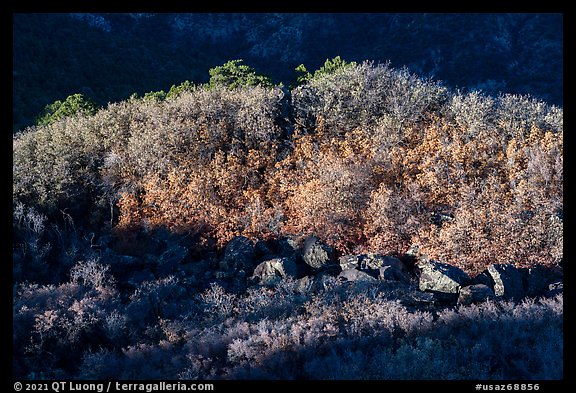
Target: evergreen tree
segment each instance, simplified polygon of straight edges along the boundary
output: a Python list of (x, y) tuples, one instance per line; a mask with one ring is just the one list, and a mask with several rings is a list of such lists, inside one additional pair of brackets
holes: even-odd
[(80, 94), (75, 94), (68, 96), (64, 102), (57, 100), (53, 104), (48, 104), (38, 118), (36, 124), (40, 126), (51, 124), (65, 117), (71, 116), (80, 113), (91, 115), (95, 114), (97, 112), (98, 108), (97, 104), (91, 99)]
[(209, 70), (210, 77), (209, 86), (213, 87), (217, 85), (223, 85), (233, 89), (240, 87), (255, 86), (272, 87), (273, 85), (271, 79), (266, 76), (255, 73), (257, 72), (251, 67), (244, 64), (242, 59), (229, 61), (223, 65), (215, 67)]

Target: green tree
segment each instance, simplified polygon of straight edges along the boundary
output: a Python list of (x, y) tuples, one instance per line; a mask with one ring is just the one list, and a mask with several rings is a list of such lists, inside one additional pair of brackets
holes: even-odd
[(174, 85), (172, 85), (165, 98), (168, 99), (175, 97), (179, 95), (183, 92), (192, 90), (193, 86), (194, 86), (190, 81), (186, 80), (179, 85), (178, 86)]
[(68, 96), (64, 102), (57, 100), (54, 103), (46, 105), (43, 111), (38, 118), (36, 124), (40, 126), (51, 124), (65, 117), (71, 116), (80, 113), (89, 115), (93, 115), (97, 112), (98, 108), (97, 104), (91, 99), (80, 94), (74, 94), (69, 96)]
[(296, 79), (295, 86), (293, 87), (299, 86), (308, 82), (313, 77), (311, 73), (307, 71), (306, 66), (305, 68), (304, 64), (300, 64), (299, 66), (295, 68), (296, 74)]
[(296, 74), (295, 82), (291, 85), (291, 89), (305, 84), (311, 80), (320, 78), (322, 76), (331, 74), (340, 69), (357, 65), (353, 62), (348, 63), (339, 56), (337, 56), (331, 60), (326, 58), (324, 65), (317, 70), (312, 74), (307, 70), (304, 64), (300, 64), (299, 66), (295, 68)]
[(255, 73), (257, 72), (251, 67), (243, 64), (243, 59), (229, 61), (223, 65), (215, 67), (209, 70), (210, 77), (209, 86), (212, 87), (220, 85), (221, 86), (226, 86), (231, 89), (239, 87), (255, 86), (272, 87), (273, 85), (271, 79), (266, 76)]
[(316, 70), (314, 74), (314, 78), (318, 78), (324, 75), (332, 74), (339, 69), (344, 68), (351, 66), (355, 66), (357, 63), (353, 62), (348, 63), (339, 56), (335, 56), (332, 60), (328, 59), (325, 62), (323, 66)]
[(167, 94), (163, 91), (165, 90), (161, 90), (159, 91), (155, 91), (157, 92), (151, 91), (149, 92), (144, 94), (143, 99), (146, 100), (162, 101), (166, 98)]

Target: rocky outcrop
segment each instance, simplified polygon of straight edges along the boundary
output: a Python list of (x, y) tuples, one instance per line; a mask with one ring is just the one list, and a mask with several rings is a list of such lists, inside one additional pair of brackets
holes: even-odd
[(388, 255), (373, 253), (342, 256), (336, 259), (334, 250), (316, 237), (293, 235), (274, 240), (252, 242), (248, 237), (238, 236), (229, 242), (220, 256), (215, 252), (194, 253), (179, 237), (165, 236), (160, 240), (162, 247), (151, 247), (151, 252), (141, 256), (125, 255), (103, 245), (101, 256), (103, 262), (110, 266), (111, 273), (129, 290), (133, 290), (142, 283), (172, 274), (192, 291), (205, 289), (211, 282), (217, 282), (229, 291), (240, 293), (253, 285), (276, 286), (291, 277), (298, 283), (293, 290), (302, 293), (323, 291), (340, 282), (373, 286), (380, 291), (392, 291), (405, 294), (400, 296), (402, 303), (408, 306), (428, 309), (435, 306), (467, 305), (492, 300), (504, 299), (520, 300), (526, 297), (553, 296), (563, 291), (562, 267), (550, 268), (541, 266), (517, 269), (513, 264), (494, 264), (472, 279), (462, 270), (454, 266), (429, 259), (415, 247), (401, 259)]

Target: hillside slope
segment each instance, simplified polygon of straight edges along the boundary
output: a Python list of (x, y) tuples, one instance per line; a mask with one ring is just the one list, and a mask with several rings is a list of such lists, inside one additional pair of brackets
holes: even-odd
[(13, 31), (14, 131), (33, 124), (37, 116), (47, 104), (76, 93), (81, 93), (93, 99), (100, 105), (126, 99), (132, 94), (165, 89), (184, 80), (202, 83), (207, 81), (207, 70), (232, 58), (241, 58), (272, 78), (277, 83), (291, 84), (295, 77), (294, 68), (303, 63), (310, 69), (317, 69), (326, 59), (338, 54), (350, 61), (372, 60), (378, 62), (390, 60), (395, 68), (407, 66), (411, 72), (443, 80), (448, 86), (483, 90), (492, 96), (500, 92), (515, 94), (528, 94), (552, 104), (562, 105), (563, 57), (563, 18), (561, 14), (482, 14), (362, 13), (344, 14), (332, 13), (274, 14), (263, 13), (185, 14), (41, 14), (14, 14)]

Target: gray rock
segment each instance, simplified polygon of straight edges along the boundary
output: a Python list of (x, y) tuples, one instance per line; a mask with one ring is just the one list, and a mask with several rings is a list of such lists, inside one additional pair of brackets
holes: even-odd
[(435, 299), (434, 294), (429, 292), (413, 291), (408, 291), (405, 295), (401, 297), (400, 301), (403, 305), (408, 307), (425, 308), (430, 307), (434, 305)]
[(464, 271), (454, 266), (431, 260), (425, 260), (420, 262), (416, 265), (420, 271), (419, 282), (419, 287), (421, 291), (432, 291), (436, 292), (457, 294), (461, 288), (469, 283), (470, 279)]
[(519, 299), (524, 296), (522, 277), (519, 271), (511, 264), (493, 264), (488, 267), (487, 272), (493, 282), (493, 288), (495, 296), (510, 299)]
[(488, 286), (484, 284), (476, 284), (467, 286), (461, 288), (459, 294), (457, 302), (458, 304), (467, 305), (474, 303), (482, 302), (495, 297), (493, 290)]
[(314, 277), (312, 276), (305, 276), (297, 280), (296, 291), (301, 294), (305, 294), (309, 293), (312, 289), (314, 281)]
[(303, 260), (306, 264), (314, 269), (319, 269), (327, 267), (330, 265), (334, 265), (334, 250), (330, 247), (322, 242), (317, 238), (312, 236), (306, 239), (303, 250), (302, 255)]
[(251, 283), (259, 283), (263, 285), (274, 285), (281, 281), (284, 278), (289, 276), (296, 277), (297, 269), (296, 263), (295, 263), (293, 258), (276, 258), (261, 263), (257, 265), (251, 278)]
[(339, 258), (339, 264), (342, 270), (351, 269), (355, 269), (359, 267), (359, 256), (355, 255), (344, 255)]
[(378, 279), (384, 281), (398, 281), (408, 283), (411, 281), (408, 275), (398, 267), (394, 266), (387, 265), (379, 268), (378, 271)]
[(526, 296), (535, 297), (544, 295), (548, 292), (550, 283), (562, 278), (562, 273), (556, 269), (543, 267), (544, 266), (537, 266), (533, 268), (524, 268), (518, 269), (523, 277), (525, 292)]
[(312, 292), (320, 292), (324, 291), (329, 290), (335, 286), (336, 282), (336, 278), (325, 272), (321, 272), (314, 276), (308, 276), (313, 278), (313, 280), (311, 288)]
[(546, 296), (551, 297), (563, 292), (563, 280), (559, 279), (549, 284), (548, 289)]
[(405, 272), (407, 271), (405, 266), (398, 258), (372, 253), (367, 254), (353, 255), (346, 255), (339, 258), (339, 264), (342, 270), (356, 268), (363, 270), (377, 270), (386, 266), (391, 266)]
[(237, 236), (229, 242), (226, 246), (223, 257), (219, 264), (219, 268), (224, 271), (235, 270), (251, 270), (254, 266), (254, 259), (255, 255), (253, 242), (249, 239), (243, 236)]
[(302, 248), (306, 239), (306, 237), (302, 235), (286, 235), (277, 240), (277, 246), (278, 252), (280, 256), (291, 256), (300, 251)]
[(187, 257), (189, 253), (188, 249), (186, 247), (178, 245), (170, 248), (163, 253), (159, 258), (159, 263), (169, 265), (176, 265), (184, 262)]
[(362, 271), (355, 269), (346, 269), (341, 272), (336, 278), (341, 281), (358, 282), (368, 282), (373, 283), (377, 282), (377, 279), (366, 273)]

